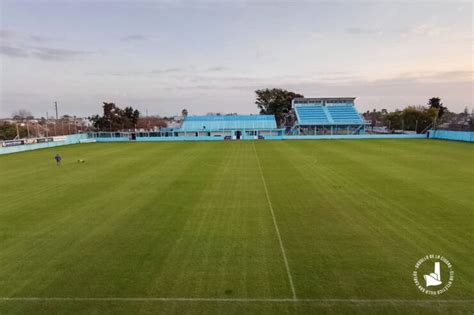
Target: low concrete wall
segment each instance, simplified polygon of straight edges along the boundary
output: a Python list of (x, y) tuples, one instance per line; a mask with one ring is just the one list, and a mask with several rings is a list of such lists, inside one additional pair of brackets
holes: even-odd
[[(66, 136), (64, 141), (51, 142), (5, 147), (0, 147), (0, 155), (34, 150), (46, 148), (79, 143), (83, 140), (87, 139), (98, 142), (161, 142), (184, 141), (223, 141), (224, 137), (220, 136), (216, 137), (211, 136), (185, 137), (139, 137), (135, 140), (131, 140), (127, 137), (97, 138), (90, 138), (85, 134), (74, 135)], [(313, 136), (309, 135), (305, 136), (265, 136), (265, 140), (323, 140), (346, 139), (420, 139), (428, 137), (424, 134), (392, 134), (366, 135), (319, 135)], [(456, 134), (446, 134), (446, 131), (435, 131), (435, 133), (430, 133), (430, 138), (444, 139), (465, 141), (469, 141), (473, 142), (474, 137), (472, 132), (460, 132), (464, 135)], [(246, 140), (253, 140), (246, 136)]]
[(79, 143), (81, 139), (88, 139), (87, 134), (78, 134), (74, 135), (65, 136), (65, 141), (55, 141), (42, 143), (30, 144), (21, 145), (8, 147), (0, 147), (0, 154), (8, 154), (28, 151), (47, 148)]
[(191, 136), (181, 137), (137, 137), (136, 140), (131, 140), (127, 137), (122, 137), (100, 138), (93, 138), (98, 142), (160, 142), (193, 141), (213, 141), (224, 140), (224, 137), (220, 136), (197, 136), (199, 137)]
[(474, 132), (466, 131), (461, 131), (439, 130), (430, 130), (429, 133), (429, 138), (432, 139), (437, 139), (452, 140), (457, 141), (474, 142)]
[(303, 136), (283, 136), (283, 140), (323, 140), (346, 139), (418, 139), (427, 138), (427, 134), (366, 134), (362, 135), (317, 135), (313, 136), (309, 135)]
[[(427, 138), (427, 134), (366, 134), (362, 135), (318, 135), (314, 136), (310, 135), (298, 136), (264, 136), (264, 140), (314, 140), (349, 139), (418, 139)], [(93, 138), (98, 142), (158, 142), (181, 141), (214, 141), (225, 140), (222, 136), (217, 137), (213, 136), (190, 136), (186, 137), (182, 136), (183, 137), (137, 137), (136, 140), (131, 140), (127, 137), (96, 138)], [(258, 140), (253, 137), (246, 136), (241, 139), (244, 140)]]
[(176, 141), (213, 141), (224, 140), (224, 136), (196, 136), (198, 137), (192, 136), (183, 136), (181, 137), (137, 137), (136, 141), (140, 142), (159, 141), (163, 142)]

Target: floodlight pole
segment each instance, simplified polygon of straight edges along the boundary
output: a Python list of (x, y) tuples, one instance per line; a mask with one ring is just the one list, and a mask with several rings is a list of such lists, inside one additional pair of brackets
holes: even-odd
[(57, 136), (57, 131), (58, 115), (58, 108), (56, 100), (54, 103), (55, 103), (55, 111), (56, 117), (54, 126), (55, 136)]

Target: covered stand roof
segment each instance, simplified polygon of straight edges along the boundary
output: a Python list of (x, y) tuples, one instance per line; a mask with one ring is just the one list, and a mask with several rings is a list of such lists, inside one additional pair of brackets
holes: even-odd
[(206, 131), (229, 130), (250, 130), (254, 129), (265, 130), (276, 129), (277, 127), (274, 115), (236, 115), (232, 116), (189, 116), (185, 117), (180, 130), (187, 131), (206, 130)]

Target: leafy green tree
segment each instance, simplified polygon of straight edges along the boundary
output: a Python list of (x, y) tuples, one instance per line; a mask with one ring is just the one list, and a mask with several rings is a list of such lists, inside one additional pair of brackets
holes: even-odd
[(183, 109), (181, 113), (183, 117), (189, 116), (188, 115), (188, 110), (187, 109)]
[(136, 125), (140, 114), (138, 110), (135, 110), (131, 107), (126, 107), (125, 109), (121, 109), (113, 103), (103, 102), (103, 116), (95, 115), (90, 118), (94, 127), (99, 130), (103, 130), (114, 131), (125, 129), (133, 129)]
[(397, 130), (414, 131), (418, 133), (422, 132), (425, 129), (435, 120), (438, 114), (438, 110), (434, 108), (428, 108), (421, 106), (409, 106), (402, 110), (397, 110), (393, 112), (388, 113), (383, 116), (383, 124), (390, 130)]
[[(15, 124), (6, 123), (2, 125), (0, 125), (0, 139), (3, 140), (10, 140), (14, 139), (17, 135), (17, 125)], [(27, 128), (23, 126), (19, 125), (18, 126), (18, 130), (20, 138), (26, 138), (27, 136)]]
[(271, 114), (275, 115), (278, 125), (281, 126), (284, 122), (286, 116), (291, 110), (291, 101), (295, 98), (303, 97), (303, 95), (293, 92), (277, 88), (272, 89), (264, 89), (255, 91), (256, 95), (256, 99), (255, 103), (260, 111), (260, 114)]
[(403, 110), (402, 115), (403, 120), (404, 124), (404, 129), (417, 132), (417, 133), (422, 131), (433, 121), (432, 117), (434, 114), (433, 110), (425, 108), (422, 106), (409, 106)]
[(135, 109), (135, 110), (131, 107), (126, 107), (122, 115), (122, 120), (124, 125), (126, 129), (134, 129), (137, 124), (138, 119), (140, 114), (138, 110)]
[(438, 111), (438, 117), (436, 118), (441, 118), (447, 109), (447, 108), (443, 106), (443, 103), (441, 103), (441, 99), (437, 97), (432, 97), (434, 98), (429, 99), (428, 104), (430, 108), (439, 110)]
[(402, 113), (400, 110), (396, 110), (396, 111), (388, 113), (383, 117), (383, 124), (390, 130), (401, 130), (402, 128)]

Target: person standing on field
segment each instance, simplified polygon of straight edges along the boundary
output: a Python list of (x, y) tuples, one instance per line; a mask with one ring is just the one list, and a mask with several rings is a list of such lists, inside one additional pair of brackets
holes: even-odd
[(54, 158), (57, 164), (57, 166), (60, 166), (61, 165), (61, 161), (62, 159), (60, 155), (58, 154), (56, 154), (56, 156)]

